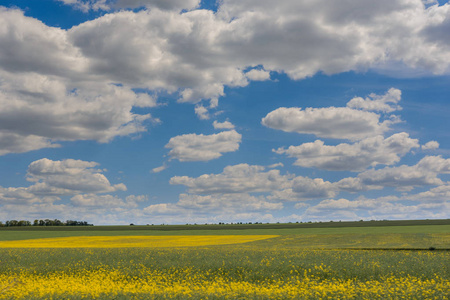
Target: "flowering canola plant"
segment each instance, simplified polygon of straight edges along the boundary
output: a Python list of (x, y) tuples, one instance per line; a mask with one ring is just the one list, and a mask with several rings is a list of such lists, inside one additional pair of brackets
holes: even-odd
[[(431, 251), (321, 250), (309, 250), (277, 245), (272, 238), (244, 244), (243, 239), (235, 239), (239, 244), (198, 246), (203, 237), (185, 236), (185, 245), (178, 240), (177, 247), (139, 247), (112, 247), (113, 242), (102, 248), (0, 248), (0, 299), (203, 299), (450, 299), (450, 259), (447, 252)], [(231, 238), (226, 236), (209, 236), (210, 240)], [(126, 237), (135, 242), (135, 237)]]
[[(302, 275), (294, 275), (286, 280), (263, 280), (259, 282), (253, 282), (243, 281), (226, 275), (218, 276), (211, 278), (190, 268), (177, 269), (170, 272), (164, 272), (143, 268), (139, 276), (131, 277), (119, 270), (98, 268), (98, 270), (81, 272), (76, 274), (69, 274), (64, 272), (38, 276), (31, 274), (20, 274), (16, 276), (15, 286), (1, 295), (0, 299), (68, 299), (77, 297), (85, 299), (113, 299), (119, 296), (124, 296), (128, 299), (137, 299), (160, 298), (167, 299), (192, 297), (200, 299), (212, 299), (216, 298), (233, 299), (246, 299), (251, 298), (268, 299), (393, 299), (400, 296), (404, 299), (448, 299), (449, 287), (449, 282), (437, 277), (423, 280), (417, 277), (405, 277), (387, 276), (379, 280), (372, 280), (364, 281), (315, 278), (307, 271)], [(0, 280), (7, 283), (8, 276), (2, 275)]]
[(111, 248), (134, 247), (186, 247), (199, 246), (216, 245), (237, 244), (261, 240), (276, 237), (278, 235), (203, 235), (189, 236), (183, 235), (177, 236), (172, 236), (84, 236), (68, 237), (48, 238), (6, 241), (0, 241), (0, 248)]

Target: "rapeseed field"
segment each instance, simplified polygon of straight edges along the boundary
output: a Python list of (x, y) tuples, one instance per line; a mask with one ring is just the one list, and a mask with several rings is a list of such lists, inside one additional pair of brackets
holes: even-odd
[[(58, 248), (0, 248), (0, 299), (450, 299), (450, 258), (447, 251), (434, 251), (335, 250), (331, 249), (311, 250), (276, 244), (277, 237), (253, 242), (228, 245), (197, 245), (194, 236), (186, 236), (186, 246), (179, 241), (177, 246), (148, 247)], [(137, 242), (135, 237), (127, 242)]]
[(81, 236), (69, 237), (47, 238), (22, 240), (4, 241), (0, 241), (0, 248), (118, 248), (141, 247), (161, 248), (162, 247), (186, 247), (199, 246), (216, 245), (237, 244), (251, 242), (276, 237), (278, 235), (224, 235), (220, 236), (214, 235), (200, 235), (192, 236), (181, 235), (177, 236)]

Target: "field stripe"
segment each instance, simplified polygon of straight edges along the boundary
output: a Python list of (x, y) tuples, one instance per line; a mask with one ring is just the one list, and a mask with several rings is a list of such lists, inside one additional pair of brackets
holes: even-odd
[(278, 235), (206, 235), (202, 236), (198, 235), (192, 236), (185, 235), (175, 236), (86, 236), (35, 239), (0, 242), (0, 248), (113, 248), (144, 247), (154, 248), (163, 247), (185, 247), (204, 246), (217, 245), (238, 244), (268, 239), (278, 237)]

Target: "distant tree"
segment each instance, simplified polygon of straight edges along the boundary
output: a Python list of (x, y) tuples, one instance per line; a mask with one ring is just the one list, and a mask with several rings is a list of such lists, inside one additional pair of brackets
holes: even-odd
[(16, 220), (8, 220), (10, 221), (6, 221), (6, 226), (9, 227), (18, 226), (18, 223), (20, 223)]
[(21, 220), (17, 222), (17, 226), (29, 226), (31, 225), (30, 221), (22, 220)]
[(33, 226), (39, 226), (39, 220), (36, 219), (35, 221), (34, 219)]

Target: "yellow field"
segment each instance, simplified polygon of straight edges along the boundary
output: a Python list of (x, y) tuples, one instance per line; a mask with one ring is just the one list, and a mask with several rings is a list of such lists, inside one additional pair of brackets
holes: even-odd
[(113, 248), (142, 247), (146, 248), (169, 247), (183, 247), (202, 246), (238, 244), (267, 239), (277, 237), (277, 235), (219, 235), (189, 236), (186, 235), (182, 236), (85, 236), (71, 237), (49, 238), (10, 241), (0, 241), (0, 248)]
[(349, 299), (385, 299), (448, 300), (450, 293), (450, 257), (447, 251), (417, 251), (328, 249), (314, 250), (302, 248), (303, 238), (297, 240), (292, 237), (281, 238), (276, 235), (219, 235), (197, 236), (180, 235), (176, 236), (87, 236), (36, 239), (0, 242), (0, 300), (83, 299), (232, 299)]
[[(11, 280), (8, 285), (4, 287), (4, 298), (9, 297), (13, 299), (27, 299), (31, 296), (35, 298), (50, 299), (67, 299), (74, 296), (80, 299), (96, 299), (100, 298), (113, 299), (120, 295), (125, 295), (126, 299), (151, 299), (158, 298), (171, 299), (175, 298), (184, 299), (188, 298), (201, 299), (246, 299), (250, 298), (267, 299), (393, 299), (400, 296), (404, 299), (449, 299), (442, 296), (449, 292), (448, 281), (438, 277), (430, 279), (423, 279), (416, 277), (405, 277), (387, 276), (380, 280), (370, 280), (363, 282), (350, 279), (346, 280), (315, 278), (310, 276), (307, 271), (303, 274), (294, 274), (287, 280), (266, 280), (259, 282), (250, 282), (224, 276), (215, 276), (211, 278), (206, 274), (200, 274), (191, 268), (179, 269), (170, 274), (159, 271), (144, 268), (139, 276), (131, 277), (119, 270), (104, 270), (88, 271), (76, 274), (58, 273), (45, 276), (20, 275)], [(0, 279), (4, 282), (10, 278), (0, 275)], [(0, 290), (0, 299), (3, 298)]]

